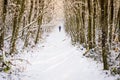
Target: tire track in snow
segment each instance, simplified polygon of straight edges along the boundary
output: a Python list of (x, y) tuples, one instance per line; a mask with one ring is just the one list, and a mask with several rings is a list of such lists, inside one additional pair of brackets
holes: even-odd
[[(47, 69), (43, 70), (43, 72), (46, 72), (55, 68), (60, 65), (64, 63), (71, 58), (72, 58), (73, 54), (70, 54), (74, 52), (74, 49), (73, 51), (61, 59), (55, 63), (49, 66)], [(60, 60), (61, 60), (61, 61), (60, 62)]]

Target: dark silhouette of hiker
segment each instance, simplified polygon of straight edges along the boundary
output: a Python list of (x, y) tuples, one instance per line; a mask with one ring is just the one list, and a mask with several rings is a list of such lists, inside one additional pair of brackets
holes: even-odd
[(59, 26), (59, 33), (61, 30), (61, 26)]

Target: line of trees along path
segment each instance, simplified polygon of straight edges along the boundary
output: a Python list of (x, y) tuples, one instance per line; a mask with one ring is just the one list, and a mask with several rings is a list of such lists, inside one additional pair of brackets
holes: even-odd
[[(115, 71), (115, 73), (119, 72), (117, 68), (119, 68), (120, 66), (120, 60), (119, 62), (120, 56), (119, 58), (120, 52), (120, 0), (66, 0), (65, 3), (64, 7), (65, 9), (65, 25), (66, 31), (71, 37), (72, 42), (73, 40), (73, 44), (82, 44), (87, 50), (84, 56), (91, 57), (91, 53), (94, 53), (94, 59), (102, 62), (103, 64), (103, 69), (105, 70), (109, 70)], [(114, 59), (113, 57), (114, 55)], [(116, 63), (117, 61), (117, 65)], [(115, 65), (117, 66), (114, 66)]]
[[(120, 60), (119, 62), (120, 56), (120, 0), (62, 0), (62, 8), (60, 9), (64, 9), (61, 12), (57, 13), (57, 10), (56, 5), (57, 0), (0, 0), (0, 54), (9, 54), (7, 55), (12, 56), (17, 53), (18, 53), (19, 49), (24, 49), (29, 46), (37, 44), (40, 40), (42, 35), (45, 31), (50, 31), (50, 27), (43, 27), (42, 25), (49, 23), (56, 18), (56, 13), (58, 17), (58, 13), (59, 14), (59, 18), (61, 17), (62, 20), (64, 16), (65, 30), (71, 37), (71, 40), (73, 45), (77, 44), (79, 45), (83, 45), (87, 50), (84, 54), (84, 56), (90, 57), (92, 52), (93, 54), (94, 52), (94, 59), (102, 62), (103, 64), (103, 69), (106, 70), (110, 70), (115, 73), (120, 74), (118, 70), (120, 67)], [(0, 66), (6, 66), (3, 70), (9, 69), (9, 65), (2, 59), (0, 62), (2, 63)], [(22, 47), (18, 47), (19, 45), (17, 44), (21, 41), (22, 43)]]

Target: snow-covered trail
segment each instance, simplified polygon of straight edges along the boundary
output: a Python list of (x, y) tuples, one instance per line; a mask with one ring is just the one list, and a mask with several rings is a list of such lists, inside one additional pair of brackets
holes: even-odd
[(58, 31), (58, 27), (55, 28), (51, 34), (47, 37), (45, 42), (41, 44), (34, 48), (33, 47), (32, 54), (33, 54), (31, 58), (29, 59), (31, 63), (32, 64), (28, 66), (26, 71), (23, 74), (26, 75), (22, 77), (22, 80), (114, 80), (113, 77), (108, 77), (104, 75), (106, 74), (102, 72), (102, 68), (101, 67), (102, 65), (96, 63), (90, 59), (88, 59), (82, 56), (82, 53), (86, 50), (77, 50), (77, 48), (71, 45), (70, 39), (66, 36), (63, 26), (61, 32)]

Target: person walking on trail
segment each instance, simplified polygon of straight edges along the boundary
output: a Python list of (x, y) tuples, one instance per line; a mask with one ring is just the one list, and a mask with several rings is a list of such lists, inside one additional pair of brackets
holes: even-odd
[(59, 33), (61, 30), (61, 26), (59, 26)]

